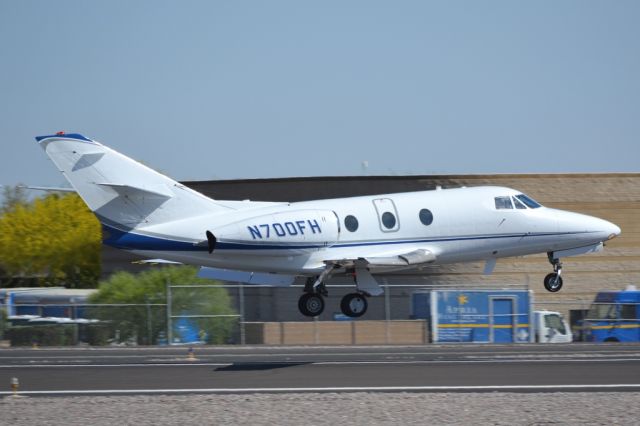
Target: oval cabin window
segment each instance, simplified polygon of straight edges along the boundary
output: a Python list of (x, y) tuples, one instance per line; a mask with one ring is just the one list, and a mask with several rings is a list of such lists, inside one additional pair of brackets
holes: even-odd
[(381, 218), (383, 224), (387, 229), (391, 229), (395, 227), (396, 221), (396, 217), (390, 212), (384, 212)]
[(358, 228), (358, 221), (356, 217), (352, 215), (349, 215), (345, 217), (344, 222), (346, 229), (351, 232), (355, 232)]
[(430, 225), (433, 221), (433, 215), (431, 211), (427, 209), (421, 209), (419, 213), (419, 218), (422, 224), (426, 226)]

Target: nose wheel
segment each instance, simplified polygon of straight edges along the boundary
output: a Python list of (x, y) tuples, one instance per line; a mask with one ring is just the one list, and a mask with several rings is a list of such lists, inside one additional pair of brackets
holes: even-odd
[(561, 289), (563, 284), (563, 280), (561, 276), (557, 273), (550, 273), (545, 277), (544, 282), (544, 286), (547, 291), (552, 292), (556, 292)]
[(552, 252), (547, 253), (549, 261), (553, 266), (554, 272), (547, 275), (544, 280), (544, 286), (547, 291), (552, 292), (557, 292), (562, 288), (563, 284), (563, 280), (561, 276), (562, 268), (562, 264), (559, 259), (555, 258), (554, 257)]

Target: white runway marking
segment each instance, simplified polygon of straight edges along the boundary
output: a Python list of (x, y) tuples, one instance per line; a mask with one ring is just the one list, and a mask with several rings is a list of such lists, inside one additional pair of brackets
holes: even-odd
[(196, 361), (185, 363), (151, 363), (143, 364), (139, 363), (135, 364), (36, 364), (18, 365), (20, 364), (12, 365), (0, 365), (0, 368), (10, 369), (15, 368), (15, 369), (30, 368), (79, 368), (83, 367), (88, 368), (111, 368), (140, 367), (173, 367), (196, 366), (205, 366), (224, 367), (234, 365), (230, 363), (199, 363)]
[[(514, 391), (542, 391), (546, 390), (561, 391), (590, 389), (609, 390), (640, 390), (640, 384), (613, 384), (573, 385), (506, 385), (484, 386), (398, 386), (366, 387), (318, 387), (296, 388), (224, 388), (182, 389), (134, 389), (128, 390), (124, 389), (106, 390), (61, 390), (39, 391), (20, 391), (17, 395), (96, 395), (119, 394), (173, 394), (196, 393), (224, 393), (228, 394), (247, 393), (287, 393), (310, 392), (431, 392), (463, 391), (474, 392), (501, 391), (507, 392)], [(12, 391), (0, 391), (0, 395), (13, 395)]]

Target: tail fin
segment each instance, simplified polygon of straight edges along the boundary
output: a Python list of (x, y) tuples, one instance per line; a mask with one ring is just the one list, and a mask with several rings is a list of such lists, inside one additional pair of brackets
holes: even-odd
[(65, 177), (103, 224), (122, 229), (130, 229), (148, 225), (154, 225), (201, 215), (227, 209), (209, 198), (95, 141), (78, 134), (69, 134), (59, 133), (55, 135), (35, 137), (38, 142)]

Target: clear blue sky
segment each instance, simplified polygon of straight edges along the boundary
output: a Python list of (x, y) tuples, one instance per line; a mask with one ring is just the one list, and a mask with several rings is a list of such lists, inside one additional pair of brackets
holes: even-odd
[(63, 180), (32, 137), (61, 130), (90, 136), (179, 180), (363, 174), (362, 160), (369, 162), (368, 174), (640, 171), (640, 1), (634, 1), (334, 1), (59, 1), (1, 0), (0, 11), (0, 183), (61, 184)]

